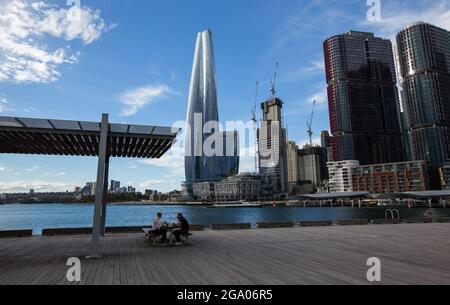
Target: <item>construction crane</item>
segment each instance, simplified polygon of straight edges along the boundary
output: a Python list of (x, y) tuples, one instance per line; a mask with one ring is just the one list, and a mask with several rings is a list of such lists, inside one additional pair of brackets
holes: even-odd
[(313, 144), (312, 139), (313, 133), (314, 135), (312, 128), (313, 120), (314, 116), (315, 108), (317, 102), (315, 99), (313, 102), (313, 108), (309, 123), (308, 121), (307, 124), (307, 128), (308, 126), (307, 132), (309, 136), (309, 143), (311, 147)]
[(273, 81), (271, 81), (271, 88), (272, 98), (275, 99), (276, 93), (276, 81), (277, 75), (279, 64), (277, 61), (276, 64), (275, 68)]
[(255, 157), (255, 161), (254, 159), (255, 165), (255, 173), (258, 173), (258, 160), (259, 150), (257, 136), (257, 125), (256, 112), (258, 96), (259, 88), (259, 81), (257, 81), (256, 84), (256, 90), (255, 97), (254, 106), (252, 110), (252, 117), (251, 119), (253, 123), (254, 133), (254, 137)]

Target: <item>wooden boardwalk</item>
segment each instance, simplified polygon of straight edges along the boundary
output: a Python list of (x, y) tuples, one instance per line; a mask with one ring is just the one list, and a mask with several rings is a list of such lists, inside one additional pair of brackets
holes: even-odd
[(57, 237), (36, 237), (20, 239), (0, 239), (0, 284), (69, 284), (65, 276), (68, 269), (66, 262), (69, 257), (80, 257), (82, 265), (82, 284), (193, 284), (197, 285), (220, 284), (369, 284), (366, 279), (368, 257), (379, 257), (382, 263), (382, 284), (450, 284), (450, 224), (403, 224), (399, 225), (375, 225), (340, 227), (305, 228), (229, 231), (208, 231), (195, 233), (191, 241), (194, 245), (186, 247), (147, 248), (140, 234), (106, 236), (101, 243), (104, 259), (94, 260), (83, 259), (89, 249), (91, 239), (87, 236)]

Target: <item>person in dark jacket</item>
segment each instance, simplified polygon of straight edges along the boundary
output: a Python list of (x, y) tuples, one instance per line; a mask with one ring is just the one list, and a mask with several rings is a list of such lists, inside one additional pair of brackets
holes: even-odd
[(185, 217), (180, 213), (178, 213), (177, 217), (179, 229), (175, 230), (173, 233), (176, 239), (177, 243), (181, 243), (183, 242), (181, 238), (181, 236), (185, 236), (189, 234), (189, 224)]

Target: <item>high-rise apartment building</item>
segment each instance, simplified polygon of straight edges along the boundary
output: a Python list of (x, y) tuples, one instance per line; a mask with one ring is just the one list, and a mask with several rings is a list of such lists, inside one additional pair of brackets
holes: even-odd
[(331, 37), (324, 42), (324, 48), (331, 130), (332, 134), (333, 160), (359, 160), (361, 164), (371, 164), (404, 161), (399, 115), (398, 91), (396, 85), (396, 76), (392, 45), (390, 40), (377, 37), (370, 33), (351, 31), (351, 32)]
[(298, 150), (298, 160), (299, 180), (303, 182), (308, 181), (312, 183), (313, 189), (321, 186), (323, 181), (328, 178), (327, 168), (327, 151), (325, 148), (317, 146), (306, 146), (302, 149)]
[(327, 158), (326, 162), (333, 161), (332, 141), (332, 137), (330, 135), (329, 131), (322, 131), (321, 134), (321, 147), (325, 149), (326, 149), (327, 153), (326, 154), (326, 158)]
[(430, 161), (436, 167), (440, 167), (450, 156), (450, 32), (430, 24), (420, 22), (403, 29), (397, 36), (397, 46), (401, 80), (403, 106), (406, 116), (412, 159)]
[(292, 141), (289, 141), (287, 147), (287, 165), (288, 179), (288, 183), (295, 183), (299, 180), (298, 173), (298, 147), (296, 143)]
[(117, 191), (121, 188), (121, 184), (120, 181), (111, 180), (110, 185), (110, 192), (119, 192)]
[(331, 143), (331, 140), (330, 135), (328, 131), (322, 131), (321, 134), (321, 147), (326, 148), (330, 147)]
[(353, 187), (352, 174), (353, 168), (356, 168), (360, 166), (359, 161), (355, 160), (347, 160), (343, 161), (328, 162), (329, 182), (329, 189), (331, 193), (338, 192), (353, 192)]

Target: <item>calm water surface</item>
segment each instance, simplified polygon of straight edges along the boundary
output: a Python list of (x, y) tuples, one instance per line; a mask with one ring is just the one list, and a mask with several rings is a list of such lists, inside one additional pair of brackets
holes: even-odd
[[(184, 206), (113, 205), (109, 205), (107, 212), (107, 226), (137, 226), (150, 224), (157, 212), (162, 212), (165, 221), (174, 222), (178, 212), (183, 213), (191, 223), (202, 224), (206, 226), (216, 223), (251, 223), (255, 227), (257, 222), (285, 222), (289, 221), (296, 222), (300, 220), (312, 220), (363, 219), (385, 218), (385, 208), (331, 208), (327, 207), (317, 208), (286, 207), (244, 208), (234, 208), (230, 209)], [(93, 205), (61, 204), (41, 204), (31, 205), (15, 204), (13, 205), (0, 205), (0, 229), (33, 229), (35, 234), (41, 234), (42, 228), (55, 228), (88, 227), (92, 226)], [(416, 209), (400, 208), (401, 218), (407, 218), (422, 217), (427, 209)], [(450, 216), (450, 209), (437, 209), (432, 211), (434, 216)]]

